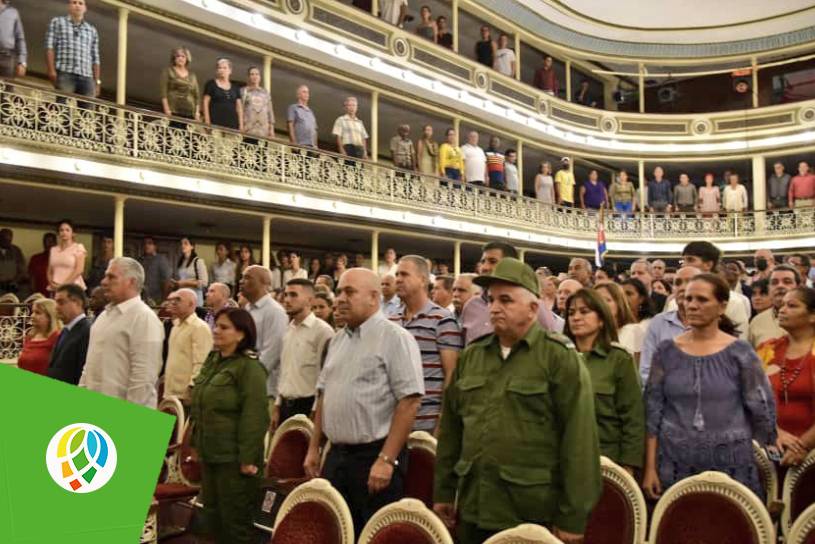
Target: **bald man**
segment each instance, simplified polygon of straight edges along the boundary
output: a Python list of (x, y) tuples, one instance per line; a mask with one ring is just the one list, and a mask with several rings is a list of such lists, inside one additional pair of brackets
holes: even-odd
[(568, 267), (568, 272), (569, 278), (577, 281), (584, 287), (591, 287), (592, 285), (593, 273), (592, 266), (589, 261), (583, 258), (572, 258)]
[(660, 343), (665, 340), (671, 340), (687, 330), (685, 319), (685, 304), (684, 295), (687, 284), (693, 277), (702, 273), (701, 269), (691, 266), (686, 266), (678, 270), (674, 278), (673, 286), (676, 305), (676, 309), (663, 312), (657, 315), (649, 322), (640, 357), (640, 371), (643, 389), (647, 383), (650, 371), (653, 355)]
[(192, 289), (184, 288), (171, 293), (167, 299), (169, 311), (173, 324), (169, 338), (167, 359), (165, 371), (164, 392), (163, 398), (174, 396), (179, 398), (185, 404), (189, 403), (193, 379), (197, 376), (200, 369), (213, 347), (211, 330), (208, 324), (196, 315), (197, 295)]
[(370, 270), (356, 268), (346, 271), (340, 278), (337, 301), (338, 312), (347, 325), (330, 342), (324, 366), (317, 383), (318, 397), (314, 421), (314, 429), (304, 467), (308, 477), (320, 476), (320, 446), (324, 434), (332, 445), (322, 469), (323, 475), (344, 497), (350, 508), (357, 537), (369, 518), (384, 505), (400, 500), (404, 495), (406, 452), (405, 445), (425, 390), (420, 351), (414, 337), (405, 329), (389, 321), (380, 310), (381, 289), (379, 276)]
[(274, 409), (274, 400), (277, 394), (280, 359), (282, 348), (282, 341), (288, 326), (288, 318), (282, 306), (269, 295), (272, 279), (271, 273), (267, 268), (257, 265), (251, 265), (244, 270), (240, 283), (241, 292), (248, 302), (245, 308), (252, 315), (257, 331), (256, 350), (260, 361), (268, 371), (267, 393), (270, 400), (270, 419)]
[(565, 318), (563, 314), (565, 311), (567, 299), (582, 288), (584, 287), (579, 281), (570, 278), (565, 280), (564, 280), (559, 284), (557, 292), (556, 302), (558, 313)]
[(213, 282), (208, 288), (205, 299), (205, 304), (208, 310), (205, 320), (213, 331), (215, 327), (215, 316), (223, 309), (235, 304), (231, 299), (231, 289), (225, 283)]

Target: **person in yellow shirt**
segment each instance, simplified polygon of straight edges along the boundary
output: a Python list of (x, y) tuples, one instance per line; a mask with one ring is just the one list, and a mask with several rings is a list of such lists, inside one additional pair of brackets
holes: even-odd
[(462, 151), (458, 144), (456, 131), (452, 128), (448, 128), (446, 132), (446, 140), (439, 148), (439, 158), (438, 162), (440, 175), (449, 179), (456, 181), (464, 181), (462, 175), (464, 166)]
[(564, 156), (561, 160), (561, 168), (557, 173), (555, 177), (555, 184), (557, 188), (557, 197), (558, 205), (568, 207), (573, 207), (574, 203), (574, 196), (575, 180), (574, 175), (570, 167), (570, 159)]

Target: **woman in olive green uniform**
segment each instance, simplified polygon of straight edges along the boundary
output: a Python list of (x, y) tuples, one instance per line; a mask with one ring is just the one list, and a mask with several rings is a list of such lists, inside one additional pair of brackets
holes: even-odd
[(633, 474), (633, 469), (642, 467), (644, 459), (645, 419), (644, 407), (637, 369), (630, 353), (617, 343), (617, 329), (611, 311), (595, 291), (588, 289), (581, 289), (567, 300), (565, 314), (567, 318), (564, 332), (575, 344), (581, 354), (591, 377), (595, 398), (595, 408), (601, 453)]
[(202, 500), (209, 529), (218, 544), (240, 544), (253, 542), (253, 517), (258, 506), (260, 480), (264, 458), (264, 437), (269, 425), (266, 388), (267, 371), (249, 351), (256, 343), (256, 331), (253, 319), (247, 311), (228, 307), (217, 314), (213, 336), (213, 350), (194, 381), (191, 416), (193, 424), (193, 444), (203, 465)]

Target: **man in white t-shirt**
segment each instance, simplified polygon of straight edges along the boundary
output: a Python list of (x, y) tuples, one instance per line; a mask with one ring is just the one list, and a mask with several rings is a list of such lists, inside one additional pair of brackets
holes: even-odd
[(401, 28), (403, 27), (407, 13), (408, 0), (380, 0), (380, 16), (383, 20), (388, 22)]
[(487, 171), (487, 160), (486, 155), (483, 149), (479, 147), (479, 135), (477, 131), (470, 131), (468, 134), (467, 143), (461, 147), (464, 163), (464, 181), (470, 184), (479, 185), (483, 185), (488, 176)]
[(499, 38), (498, 43), (498, 48), (496, 52), (493, 64), (493, 69), (507, 76), (511, 77), (515, 77), (515, 65), (516, 59), (514, 50), (508, 46), (509, 42), (508, 34), (502, 33)]

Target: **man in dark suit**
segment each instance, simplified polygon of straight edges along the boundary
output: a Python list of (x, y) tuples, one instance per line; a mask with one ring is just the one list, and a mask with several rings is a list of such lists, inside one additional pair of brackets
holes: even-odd
[(48, 376), (74, 385), (78, 384), (84, 368), (88, 346), (91, 323), (85, 314), (87, 299), (83, 290), (75, 284), (65, 284), (56, 289), (55, 298), (57, 313), (64, 325), (57, 342), (51, 354), (48, 372)]

